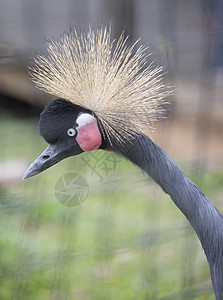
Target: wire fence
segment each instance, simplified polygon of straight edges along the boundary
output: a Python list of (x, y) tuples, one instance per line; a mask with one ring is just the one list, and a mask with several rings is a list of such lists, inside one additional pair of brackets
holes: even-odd
[[(28, 182), (22, 182), (21, 178), (26, 165), (41, 153), (45, 145), (38, 135), (37, 110), (50, 99), (35, 89), (30, 81), (27, 68), (36, 52), (44, 52), (44, 39), (59, 35), (74, 25), (78, 31), (87, 30), (88, 26), (97, 27), (102, 23), (112, 25), (113, 38), (117, 38), (124, 28), (131, 42), (142, 36), (142, 44), (149, 45), (148, 53), (152, 52), (157, 64), (165, 65), (169, 79), (177, 89), (172, 101), (169, 119), (157, 125), (157, 133), (150, 134), (169, 154), (179, 161), (186, 173), (199, 184), (218, 207), (222, 210), (222, 115), (222, 97), (221, 64), (217, 65), (217, 51), (221, 42), (215, 8), (203, 4), (209, 1), (160, 0), (156, 1), (127, 1), (77, 0), (55, 1), (1, 0), (0, 5), (0, 134), (1, 138), (0, 161), (0, 224), (1, 232), (0, 247), (1, 251), (0, 266), (0, 299), (124, 299), (214, 299), (207, 262), (197, 238), (186, 220), (166, 195), (141, 172), (120, 158), (108, 153), (94, 152), (66, 161)], [(28, 110), (26, 106), (15, 105), (17, 101), (30, 104), (27, 115), (35, 118), (20, 118), (19, 110)]]

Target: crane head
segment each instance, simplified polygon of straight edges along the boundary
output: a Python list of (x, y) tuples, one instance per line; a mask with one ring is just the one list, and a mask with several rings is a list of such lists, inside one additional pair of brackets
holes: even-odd
[(56, 99), (46, 105), (40, 116), (39, 127), (40, 135), (50, 144), (37, 159), (29, 166), (24, 175), (24, 179), (25, 179), (38, 174), (67, 157), (74, 156), (86, 151), (90, 151), (98, 149), (102, 143), (102, 136), (99, 127), (99, 122), (90, 110), (85, 109), (66, 100), (62, 99)]
[(164, 116), (165, 106), (168, 102), (166, 98), (173, 91), (163, 81), (163, 67), (155, 67), (151, 64), (146, 66), (145, 48), (135, 43), (131, 46), (127, 46), (127, 40), (123, 32), (116, 42), (111, 42), (111, 31), (103, 27), (95, 31), (90, 30), (85, 34), (78, 35), (75, 29), (66, 34), (62, 35), (59, 41), (49, 41), (47, 45), (47, 56), (36, 56), (35, 65), (31, 70), (34, 82), (38, 88), (58, 98), (47, 105), (41, 114), (39, 127), (40, 133), (50, 145), (33, 164), (29, 167), (24, 176), (26, 178), (37, 174), (65, 158), (70, 156), (79, 154), (84, 151), (89, 151), (101, 148), (110, 149), (112, 144), (123, 144), (129, 141), (139, 133), (152, 128), (153, 123)]

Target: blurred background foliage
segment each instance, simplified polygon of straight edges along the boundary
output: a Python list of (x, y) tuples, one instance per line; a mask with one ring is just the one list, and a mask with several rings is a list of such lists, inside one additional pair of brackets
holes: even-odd
[[(113, 38), (117, 38), (124, 29), (130, 43), (141, 37), (141, 43), (148, 47), (148, 54), (152, 52), (151, 60), (155, 60), (155, 64), (165, 66), (167, 80), (177, 89), (171, 100), (168, 119), (157, 124), (157, 131), (149, 134), (181, 167), (203, 190), (222, 212), (223, 178), (222, 100), (223, 84), (222, 62), (219, 58), (222, 48), (221, 1), (191, 0), (114, 0), (55, 0), (0, 0), (0, 209), (0, 299), (59, 299), (214, 299), (207, 262), (197, 238), (185, 218), (172, 202), (170, 198), (144, 174), (134, 166), (113, 154), (100, 151), (67, 159), (38, 176), (24, 182), (22, 176), (27, 166), (42, 152), (47, 145), (38, 134), (38, 116), (44, 105), (52, 98), (35, 89), (29, 77), (28, 70), (36, 53), (45, 53), (44, 40), (57, 36), (75, 26), (79, 32), (88, 30), (89, 25), (94, 28), (102, 24), (111, 25)], [(56, 199), (55, 186), (59, 179), (70, 172), (84, 177), (88, 185), (87, 199), (80, 206), (70, 207), (64, 206)]]

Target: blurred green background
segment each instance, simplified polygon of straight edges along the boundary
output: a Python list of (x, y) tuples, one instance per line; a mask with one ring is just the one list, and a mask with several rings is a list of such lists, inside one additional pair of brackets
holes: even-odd
[[(220, 27), (215, 9), (207, 1), (159, 0), (81, 1), (76, 0), (56, 1), (0, 0), (0, 210), (0, 299), (44, 300), (83, 299), (107, 300), (120, 299), (214, 299), (207, 262), (199, 242), (186, 219), (163, 191), (135, 166), (111, 153), (98, 151), (67, 159), (43, 173), (26, 181), (21, 180), (27, 166), (48, 146), (38, 134), (38, 118), (43, 106), (52, 98), (35, 89), (29, 77), (28, 66), (32, 65), (35, 53), (44, 53), (44, 39), (59, 35), (74, 25), (79, 32), (101, 24), (112, 24), (113, 37), (117, 38), (123, 28), (132, 42), (142, 36), (142, 44), (150, 46), (148, 53), (153, 52), (151, 59), (156, 58), (156, 63), (164, 66), (168, 72), (167, 80), (176, 87), (176, 94), (172, 97), (169, 112), (169, 118), (159, 123), (156, 132), (149, 134), (179, 165), (191, 179), (197, 183), (216, 206), (222, 211), (223, 179), (222, 98), (223, 92), (221, 64), (216, 64)], [(58, 181), (69, 173), (82, 176), (86, 181), (87, 196), (85, 200), (81, 190), (68, 191), (84, 203), (71, 207), (64, 206), (57, 200)]]

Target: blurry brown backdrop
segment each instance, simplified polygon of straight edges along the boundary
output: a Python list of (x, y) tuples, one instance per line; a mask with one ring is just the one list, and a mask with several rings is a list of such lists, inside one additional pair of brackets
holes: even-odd
[[(35, 89), (28, 73), (28, 66), (32, 66), (34, 56), (45, 52), (45, 39), (56, 37), (73, 26), (80, 32), (87, 31), (89, 26), (95, 28), (102, 24), (111, 26), (114, 40), (124, 29), (131, 43), (141, 37), (141, 43), (148, 47), (149, 59), (154, 60), (156, 65), (162, 65), (167, 73), (166, 78), (175, 89), (175, 94), (171, 99), (168, 118), (156, 125), (157, 129), (151, 136), (169, 155), (175, 159), (189, 176), (197, 182), (221, 211), (223, 210), (222, 190), (223, 146), (223, 25), (223, 11), (221, 1), (192, 0), (0, 0), (0, 207), (1, 221), (0, 295), (1, 299), (168, 299), (213, 299), (208, 267), (200, 246), (188, 223), (162, 192), (146, 181), (132, 168), (126, 174), (127, 167), (116, 164), (112, 179), (107, 179), (115, 200), (110, 196), (108, 185), (91, 185), (88, 199), (79, 210), (66, 210), (58, 203), (53, 195), (53, 188), (58, 177), (71, 170), (77, 172), (82, 160), (69, 160), (70, 164), (64, 162), (36, 178), (24, 183), (21, 178), (27, 166), (46, 146), (38, 134), (38, 116), (43, 106), (51, 97)], [(90, 183), (94, 175), (89, 169), (84, 175)], [(121, 281), (125, 276), (130, 276), (125, 283)], [(89, 228), (95, 229), (93, 239)], [(122, 267), (119, 271), (113, 268), (117, 265)], [(126, 261), (130, 269), (123, 268)], [(117, 240), (109, 239), (111, 233)], [(144, 198), (144, 204), (136, 204)], [(74, 276), (73, 271), (77, 269), (79, 273)], [(81, 264), (83, 258), (89, 263)], [(201, 268), (200, 256), (203, 264)]]

